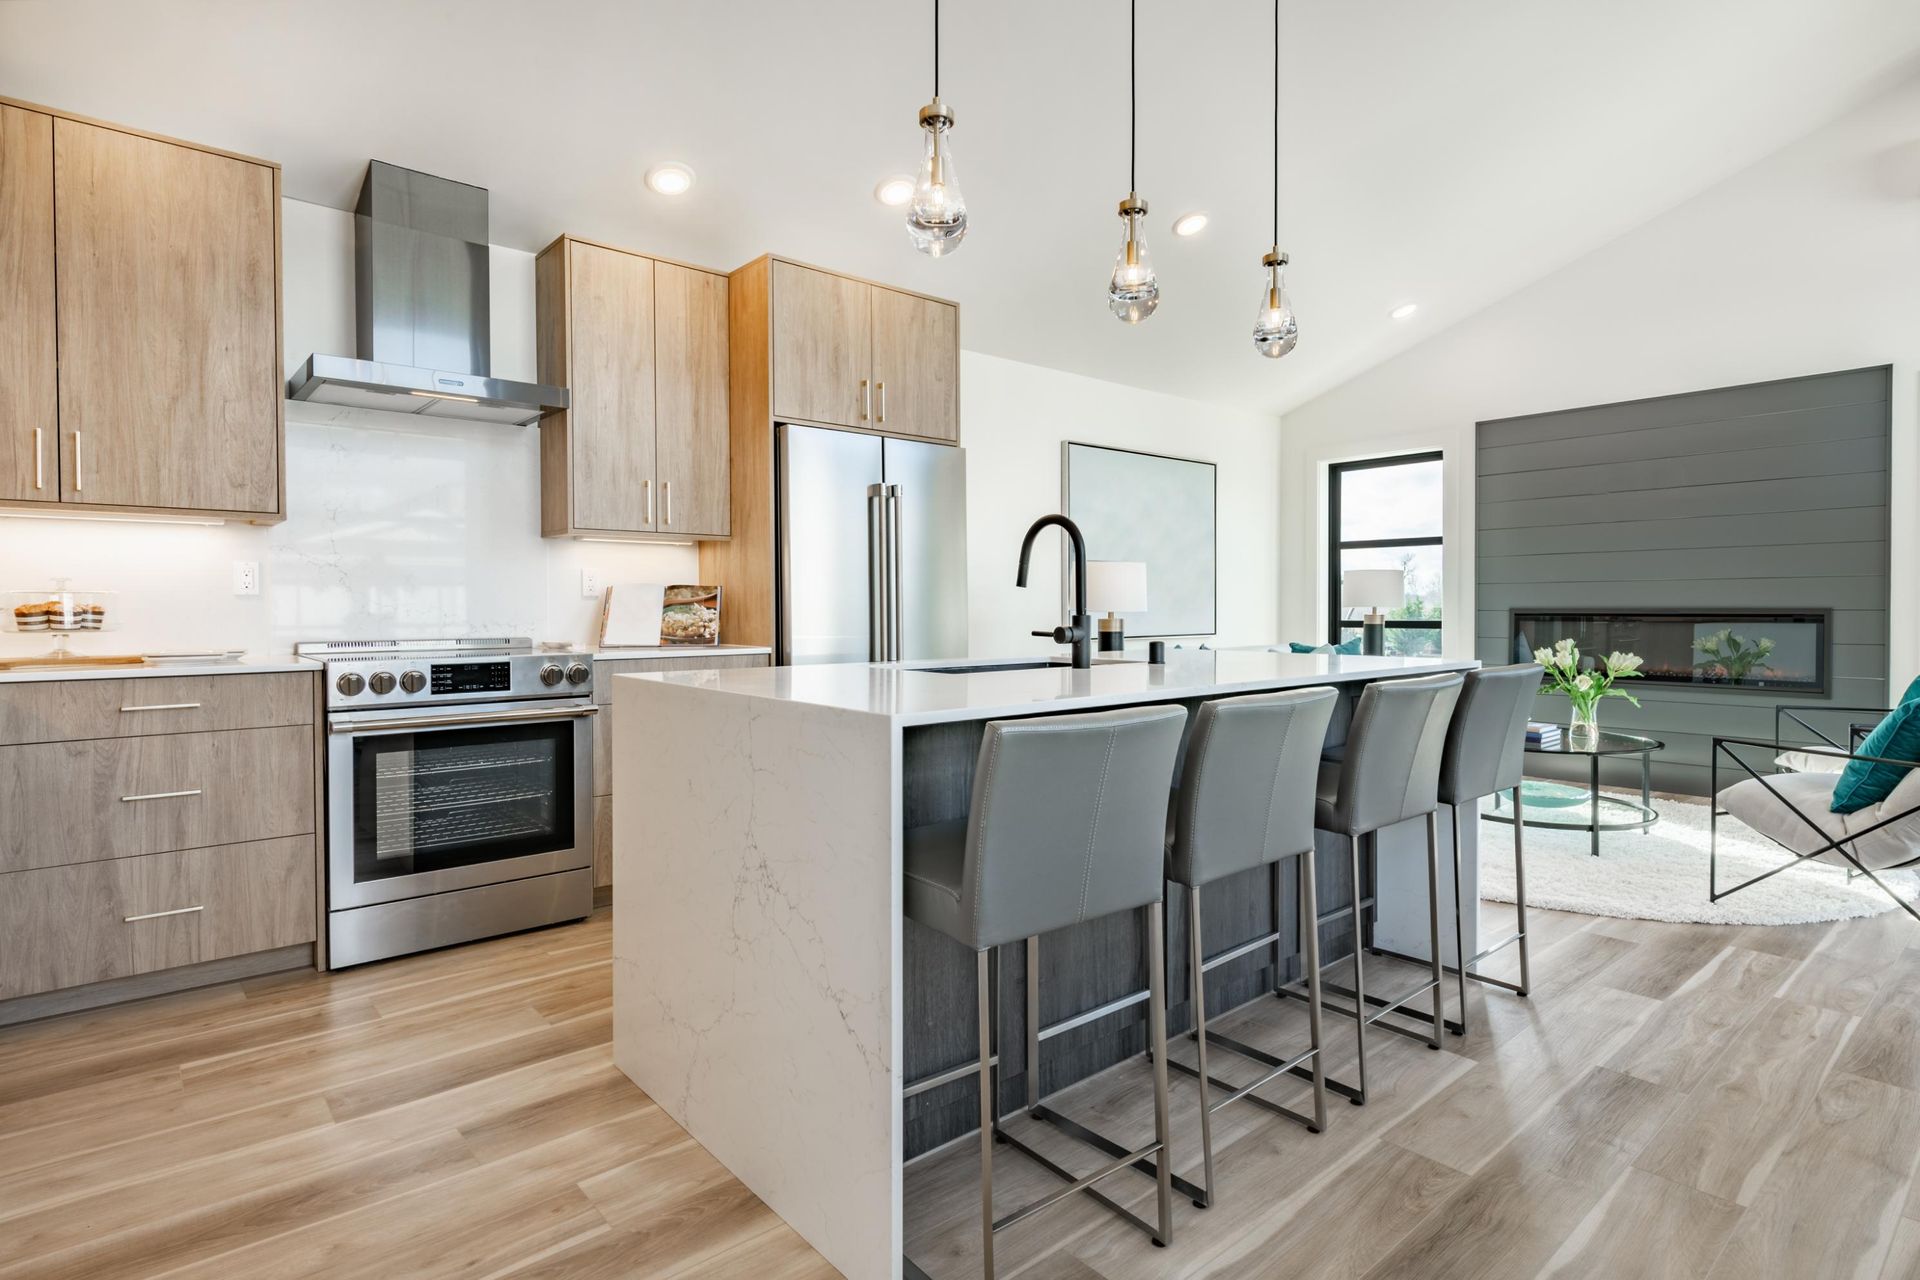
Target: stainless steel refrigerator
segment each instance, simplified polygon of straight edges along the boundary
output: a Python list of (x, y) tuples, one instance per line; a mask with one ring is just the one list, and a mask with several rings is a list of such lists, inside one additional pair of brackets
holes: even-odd
[(777, 427), (778, 613), (779, 664), (918, 660), (966, 657), (967, 644), (966, 518), (964, 452), (961, 448), (783, 423)]

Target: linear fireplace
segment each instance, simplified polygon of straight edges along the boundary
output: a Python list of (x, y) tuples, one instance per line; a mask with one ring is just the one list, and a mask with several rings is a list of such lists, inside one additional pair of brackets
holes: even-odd
[(1511, 611), (1515, 659), (1569, 637), (1584, 655), (1602, 656), (1615, 651), (1636, 653), (1643, 659), (1642, 674), (1648, 683), (1816, 694), (1828, 693), (1829, 611), (1817, 610), (1788, 612), (1706, 611)]

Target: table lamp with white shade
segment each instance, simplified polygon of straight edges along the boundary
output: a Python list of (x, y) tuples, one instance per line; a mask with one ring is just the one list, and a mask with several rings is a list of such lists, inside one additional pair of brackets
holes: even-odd
[(1124, 651), (1124, 623), (1117, 615), (1122, 612), (1144, 612), (1148, 607), (1146, 564), (1138, 561), (1095, 561), (1087, 563), (1088, 608), (1095, 613), (1104, 613), (1098, 624), (1098, 650), (1105, 652)]
[(1405, 602), (1405, 572), (1401, 569), (1345, 570), (1341, 582), (1341, 602), (1343, 609), (1365, 608), (1369, 611), (1363, 619), (1363, 653), (1370, 655), (1383, 655), (1385, 651), (1385, 610), (1400, 608)]

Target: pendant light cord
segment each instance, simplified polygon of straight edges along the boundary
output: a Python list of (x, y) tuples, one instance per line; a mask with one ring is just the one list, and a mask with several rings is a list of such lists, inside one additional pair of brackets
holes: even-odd
[(1273, 250), (1278, 251), (1279, 235), (1279, 176), (1280, 154), (1280, 0), (1274, 1), (1274, 92), (1273, 112), (1274, 120), (1273, 186)]
[(1129, 0), (1130, 16), (1129, 57), (1130, 121), (1129, 192), (1137, 192), (1137, 13), (1137, 0)]
[(934, 67), (934, 99), (939, 100), (940, 41), (939, 0), (934, 0), (933, 45)]

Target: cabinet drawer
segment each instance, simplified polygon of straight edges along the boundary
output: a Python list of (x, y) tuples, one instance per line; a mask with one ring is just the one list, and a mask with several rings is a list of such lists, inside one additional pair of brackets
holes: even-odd
[(59, 680), (0, 685), (0, 745), (312, 724), (315, 698), (314, 675), (298, 672), (243, 675), (148, 677), (120, 680)]
[(310, 833), (315, 832), (312, 730), (306, 726), (0, 747), (0, 873)]
[(308, 836), (174, 852), (0, 875), (0, 1000), (313, 941), (316, 935), (314, 837)]

